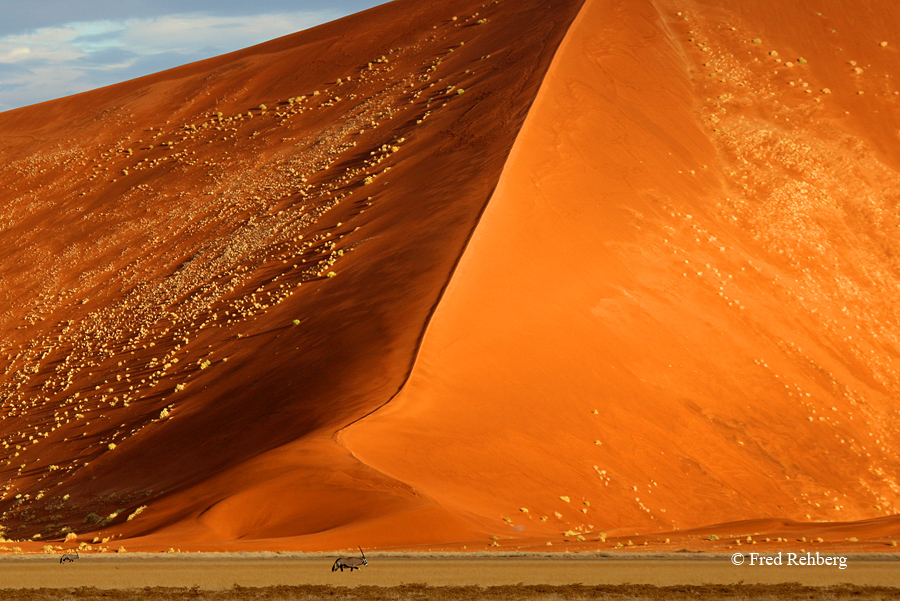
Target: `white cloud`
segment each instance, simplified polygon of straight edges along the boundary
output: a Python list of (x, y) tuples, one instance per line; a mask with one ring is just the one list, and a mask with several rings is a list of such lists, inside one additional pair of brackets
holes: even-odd
[(78, 56), (78, 52), (67, 43), (78, 31), (73, 27), (56, 27), (52, 28), (46, 28), (24, 34), (0, 37), (0, 62), (13, 63), (19, 63), (49, 60), (57, 61), (64, 60), (69, 60)]
[(149, 19), (135, 19), (124, 21), (119, 41), (123, 46), (141, 54), (160, 52), (188, 52), (205, 47), (217, 47), (235, 50), (277, 37), (298, 31), (335, 18), (335, 14), (327, 11), (312, 13), (265, 14), (248, 17), (189, 15), (175, 15)]
[(26, 47), (12, 47), (13, 46), (0, 53), (0, 62), (15, 62), (25, 55), (29, 55), (31, 52), (30, 48)]
[(115, 21), (76, 22), (54, 27), (45, 27), (26, 33), (0, 37), (0, 111), (77, 93), (179, 65), (236, 50), (304, 29), (341, 16), (331, 11), (304, 12), (242, 16), (214, 16), (197, 13)]

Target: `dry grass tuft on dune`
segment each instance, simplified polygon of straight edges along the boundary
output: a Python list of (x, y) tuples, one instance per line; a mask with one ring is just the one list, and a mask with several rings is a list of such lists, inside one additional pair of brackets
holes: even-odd
[(4, 552), (219, 550), (494, 549), (722, 551), (741, 548), (886, 551), (900, 539), (898, 422), (900, 162), (900, 62), (890, 37), (900, 29), (900, 13), (887, 1), (850, 6), (842, 0), (778, 6), (766, 0), (663, 2), (402, 0), (246, 50), (87, 93), (0, 114), (0, 176), (7, 198), (0, 210), (0, 241), (9, 249), (0, 267), (0, 516)]

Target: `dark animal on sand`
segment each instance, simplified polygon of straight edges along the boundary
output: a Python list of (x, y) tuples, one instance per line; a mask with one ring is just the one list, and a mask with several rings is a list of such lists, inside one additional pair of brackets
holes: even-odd
[(367, 561), (361, 547), (358, 547), (361, 553), (361, 557), (339, 557), (332, 566), (332, 572), (333, 572), (339, 569), (343, 572), (344, 568), (348, 568), (352, 572), (354, 569), (359, 570), (359, 566), (368, 566)]

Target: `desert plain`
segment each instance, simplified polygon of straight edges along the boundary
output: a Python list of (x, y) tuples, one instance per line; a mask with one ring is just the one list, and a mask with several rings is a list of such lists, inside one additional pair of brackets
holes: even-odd
[(60, 566), (49, 557), (19, 556), (5, 559), (0, 566), (0, 598), (19, 599), (393, 599), (678, 599), (699, 598), (736, 599), (897, 599), (898, 559), (892, 554), (851, 554), (847, 558), (847, 572), (823, 568), (790, 567), (771, 570), (733, 565), (729, 556), (718, 554), (688, 556), (676, 554), (615, 555), (611, 554), (496, 554), (395, 553), (373, 555), (371, 565), (356, 573), (329, 571), (329, 554), (261, 553), (205, 553), (174, 556), (162, 554), (87, 555), (75, 565)]
[[(329, 560), (267, 558), (281, 575), (266, 583), (253, 578), (255, 556), (195, 556), (197, 552), (355, 554), (360, 546), (383, 563), (352, 574), (357, 586), (526, 586), (724, 586), (706, 593), (731, 598), (810, 594), (803, 586), (895, 586), (893, 563), (900, 535), (898, 422), (900, 330), (900, 10), (892, 3), (636, 0), (400, 0), (251, 48), (86, 93), (0, 113), (0, 242), (0, 525), (0, 582), (50, 588), (105, 587), (104, 570), (131, 570), (123, 587), (209, 587), (332, 585)], [(734, 579), (733, 554), (808, 553), (860, 557), (841, 573), (811, 570)], [(690, 595), (682, 590), (523, 590), (521, 595)], [(566, 571), (581, 561), (599, 563), (580, 581)], [(390, 553), (460, 554), (403, 560)], [(545, 564), (564, 576), (533, 580)], [(59, 566), (60, 555), (78, 550), (78, 561)], [(390, 588), (374, 594), (439, 594)], [(318, 596), (321, 590), (263, 592)], [(494, 566), (516, 564), (497, 581)], [(735, 588), (738, 581), (779, 590)], [(859, 591), (828, 589), (836, 599)]]

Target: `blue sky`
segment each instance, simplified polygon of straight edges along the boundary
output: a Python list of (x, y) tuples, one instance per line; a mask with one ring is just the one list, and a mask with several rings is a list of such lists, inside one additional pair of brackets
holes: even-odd
[(232, 51), (304, 29), (380, 4), (385, 0), (125, 0), (0, 0), (0, 112), (100, 87)]

